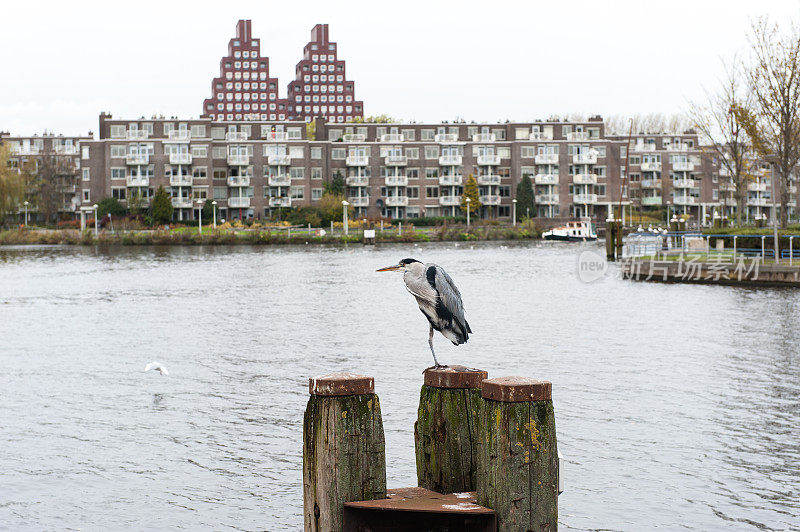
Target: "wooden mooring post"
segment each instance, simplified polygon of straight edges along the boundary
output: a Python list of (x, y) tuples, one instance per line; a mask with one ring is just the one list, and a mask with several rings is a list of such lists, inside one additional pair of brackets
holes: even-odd
[(609, 218), (606, 222), (606, 228), (605, 239), (606, 243), (607, 261), (622, 260), (623, 248), (623, 228), (621, 220), (614, 220)]
[(497, 514), (499, 531), (557, 531), (558, 461), (554, 413), (551, 394), (551, 383), (522, 377), (503, 377), (483, 380), (481, 389), (484, 402), (480, 411), (478, 425), (477, 504), (492, 508)]
[(487, 378), (487, 371), (459, 366), (450, 366), (438, 368), (428, 368), (424, 373), (424, 383), (421, 390), (417, 421), (414, 430), (418, 486), (440, 493), (457, 493), (474, 491), (477, 460), (476, 453), (477, 421), (482, 402), (481, 393), (481, 381)]
[(303, 470), (304, 528), (306, 532), (338, 532), (342, 530), (343, 506), (344, 502), (380, 499), (386, 498), (386, 469), (384, 433), (378, 396), (374, 392), (374, 378), (346, 373), (335, 373), (309, 379), (310, 398), (305, 411), (303, 430)]

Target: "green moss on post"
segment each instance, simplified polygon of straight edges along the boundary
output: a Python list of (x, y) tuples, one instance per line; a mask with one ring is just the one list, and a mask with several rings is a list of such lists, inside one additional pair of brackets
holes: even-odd
[(441, 368), (430, 368), (425, 371), (424, 384), (421, 390), (417, 421), (415, 425), (415, 443), (418, 486), (441, 493), (475, 491), (477, 417), (481, 406), (480, 382), (487, 377), (487, 372), (460, 366), (450, 366)]
[(549, 382), (518, 377), (485, 380), (482, 385), (483, 406), (480, 412), (478, 423), (477, 503), (496, 510), (500, 531), (557, 531), (558, 463), (554, 412), (551, 397), (551, 386)]
[(343, 504), (350, 501), (381, 499), (386, 497), (386, 471), (384, 434), (379, 400), (374, 391), (374, 380), (367, 376), (338, 373), (310, 379), (309, 386), (311, 394), (304, 416), (303, 437), (303, 479), (305, 532), (336, 532), (342, 530)]

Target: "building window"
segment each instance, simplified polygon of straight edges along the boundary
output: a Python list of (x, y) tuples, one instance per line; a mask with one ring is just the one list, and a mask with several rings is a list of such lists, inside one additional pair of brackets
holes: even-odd
[(311, 170), (311, 179), (322, 179), (322, 168), (320, 167), (312, 167)]
[(291, 190), (290, 194), (292, 199), (300, 200), (304, 199), (304, 195), (305, 187), (303, 186), (292, 186), (290, 190)]
[(89, 181), (90, 179), (90, 169), (88, 168), (83, 168), (82, 171), (82, 177), (83, 181)]
[[(125, 179), (126, 175), (126, 173), (125, 168), (111, 168), (111, 179)], [(85, 169), (83, 170), (87, 170), (89, 169)]]
[(322, 157), (322, 148), (318, 147), (312, 147), (310, 151), (311, 153), (311, 159), (321, 159)]
[(293, 180), (297, 180), (304, 179), (304, 172), (305, 168), (301, 167), (291, 167), (290, 170), (290, 178)]
[(314, 200), (320, 200), (322, 197), (323, 193), (323, 189), (319, 188), (312, 188), (311, 191), (311, 199)]
[(90, 196), (90, 189), (83, 189), (82, 191), (83, 201), (85, 202), (89, 202), (91, 201)]

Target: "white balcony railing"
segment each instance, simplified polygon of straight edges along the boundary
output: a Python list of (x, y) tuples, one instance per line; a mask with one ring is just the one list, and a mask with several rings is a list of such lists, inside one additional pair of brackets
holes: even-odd
[(187, 165), (192, 163), (192, 153), (170, 153), (169, 158), (170, 164), (177, 165)]
[(149, 176), (134, 175), (130, 175), (126, 177), (126, 183), (127, 187), (148, 187), (150, 182)]
[(589, 150), (588, 152), (578, 153), (573, 155), (573, 164), (597, 164), (597, 150)]
[(646, 196), (641, 198), (641, 202), (643, 206), (654, 206), (662, 204), (662, 196)]
[(747, 190), (750, 191), (762, 192), (766, 192), (767, 188), (767, 184), (765, 183), (751, 183), (747, 185)]
[(675, 179), (673, 182), (673, 188), (698, 188), (698, 182), (692, 179)]
[(482, 205), (487, 206), (493, 206), (500, 205), (501, 201), (501, 197), (498, 195), (481, 195), (479, 198)]
[(548, 205), (559, 204), (559, 194), (542, 194), (535, 196), (535, 202), (538, 204), (543, 204)]
[(536, 131), (531, 131), (529, 138), (529, 140), (553, 140), (553, 136), (552, 132)]
[(37, 155), (40, 153), (40, 149), (38, 147), (29, 145), (26, 146), (24, 145), (16, 147), (15, 152), (16, 155), (26, 156)]
[(228, 206), (231, 208), (250, 208), (250, 197), (228, 197)]
[(445, 134), (436, 134), (433, 140), (437, 143), (443, 144), (458, 143), (458, 135), (451, 133), (447, 133)]
[(392, 196), (386, 198), (385, 201), (386, 206), (393, 207), (399, 207), (408, 205), (408, 196)]
[(583, 173), (581, 174), (575, 174), (573, 177), (573, 183), (577, 185), (590, 185), (597, 184), (598, 180), (598, 176), (596, 174), (588, 173)]
[(129, 153), (126, 157), (127, 164), (132, 165), (141, 165), (149, 163), (149, 153)]
[(656, 171), (660, 172), (662, 168), (661, 162), (642, 162), (640, 166), (642, 171)]
[(246, 187), (250, 186), (251, 179), (250, 176), (228, 176), (227, 183), (229, 187)]
[(443, 186), (459, 186), (463, 184), (463, 176), (459, 175), (439, 175), (439, 184)]
[(587, 131), (579, 131), (581, 132), (575, 131), (577, 132), (570, 132), (566, 134), (566, 140), (571, 141), (584, 141), (589, 140), (589, 135)]
[(235, 166), (245, 166), (249, 165), (250, 156), (246, 154), (236, 153), (229, 153), (227, 157), (227, 161), (228, 165)]
[(291, 159), (290, 155), (286, 154), (278, 154), (280, 155), (273, 154), (268, 155), (268, 164), (272, 166), (287, 166), (291, 165)]
[(389, 133), (380, 135), (380, 142), (385, 143), (390, 143), (403, 142), (403, 138), (402, 134), (396, 133)]
[(284, 142), (289, 141), (288, 132), (284, 131), (276, 131), (274, 132), (267, 132), (264, 136), (264, 140), (268, 142)]
[(662, 186), (662, 180), (660, 179), (645, 179), (641, 181), (641, 188), (661, 188)]
[(463, 159), (462, 155), (443, 155), (439, 157), (439, 164), (442, 166), (458, 166), (462, 165)]
[(442, 206), (460, 206), (462, 198), (460, 195), (455, 196), (439, 196), (439, 204)]
[(282, 175), (270, 175), (268, 179), (268, 185), (275, 187), (287, 187), (291, 185), (291, 177), (287, 173)]
[(677, 161), (672, 163), (672, 167), (673, 171), (694, 171), (694, 163), (685, 161)]
[(369, 196), (360, 196), (358, 197), (348, 197), (347, 201), (354, 207), (369, 207)]
[(688, 144), (682, 143), (674, 143), (676, 144), (671, 144), (667, 146), (666, 145), (666, 150), (669, 151), (686, 151), (690, 150)]
[(182, 141), (187, 142), (191, 140), (191, 130), (171, 130), (168, 134), (168, 139), (175, 141)]
[(175, 197), (171, 198), (173, 208), (192, 208), (193, 204), (192, 198), (186, 197)]
[(385, 158), (385, 164), (388, 166), (403, 166), (407, 165), (408, 161), (407, 156), (403, 155), (387, 155)]
[(559, 182), (559, 176), (554, 174), (537, 174), (534, 179), (535, 185), (557, 185)]
[(478, 185), (499, 185), (501, 181), (501, 176), (497, 175), (477, 175), (477, 181)]
[(140, 140), (147, 139), (149, 135), (147, 130), (140, 130), (126, 130), (126, 138), (129, 140)]
[(766, 206), (770, 205), (770, 200), (766, 198), (748, 198), (747, 203), (748, 205), (755, 206)]
[(408, 182), (408, 177), (404, 175), (398, 175), (394, 176), (385, 176), (385, 182), (386, 186), (407, 186)]
[(478, 133), (473, 136), (473, 142), (478, 143), (496, 142), (496, 135), (493, 133)]
[(349, 133), (343, 135), (342, 140), (344, 143), (350, 142), (354, 142), (358, 143), (366, 141), (366, 135), (360, 134)]
[(674, 198), (674, 205), (696, 205), (698, 202), (698, 198), (691, 196), (684, 196), (682, 197), (678, 196)]
[(292, 201), (291, 197), (271, 197), (269, 201), (270, 207), (291, 207)]
[(350, 176), (346, 178), (346, 185), (354, 187), (359, 187), (368, 186), (369, 182), (369, 178), (366, 176)]
[(656, 145), (653, 143), (638, 143), (633, 146), (633, 151), (638, 152), (647, 152), (656, 151)]
[(240, 142), (248, 140), (248, 136), (246, 132), (226, 132), (225, 139), (227, 141), (236, 142)]
[(54, 150), (57, 155), (76, 155), (80, 152), (78, 146), (72, 145), (56, 145)]
[(573, 203), (578, 204), (593, 204), (597, 203), (598, 199), (598, 194), (573, 194)]
[(367, 166), (369, 158), (365, 155), (348, 155), (346, 158), (346, 166)]
[(169, 177), (170, 186), (174, 187), (187, 186), (191, 186), (193, 182), (193, 175), (173, 175)]
[(558, 164), (559, 160), (559, 154), (555, 153), (543, 153), (535, 155), (535, 164)]
[(500, 164), (500, 159), (499, 155), (479, 155), (477, 159), (477, 165), (486, 165), (495, 166)]

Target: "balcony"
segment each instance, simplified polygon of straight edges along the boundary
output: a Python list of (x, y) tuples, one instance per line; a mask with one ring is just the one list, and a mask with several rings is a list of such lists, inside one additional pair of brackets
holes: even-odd
[(407, 176), (403, 175), (398, 175), (394, 176), (385, 176), (385, 182), (386, 186), (407, 186), (408, 182)]
[(573, 183), (577, 185), (592, 185), (597, 184), (598, 180), (598, 176), (596, 174), (588, 173), (583, 173), (581, 174), (575, 174), (573, 177)]
[(573, 194), (573, 203), (578, 204), (593, 204), (597, 203), (598, 199), (598, 194)]
[(727, 206), (735, 206), (737, 205), (737, 201), (733, 198), (728, 197), (726, 198), (722, 198), (720, 201), (721, 204)]
[(589, 140), (589, 133), (586, 131), (574, 132), (570, 132), (565, 135), (567, 141), (585, 141)]
[(735, 191), (735, 186), (731, 183), (727, 182), (729, 183), (720, 183), (718, 187), (720, 191), (733, 192)]
[(126, 130), (126, 139), (131, 140), (142, 140), (147, 139), (149, 135), (147, 130)]
[(499, 155), (479, 155), (477, 159), (477, 164), (482, 165), (495, 166), (500, 164), (500, 159)]
[(187, 165), (192, 164), (192, 157), (191, 153), (170, 153), (169, 158), (170, 164), (175, 165)]
[(540, 153), (535, 156), (535, 164), (559, 164), (559, 154), (555, 153)]
[(126, 177), (126, 183), (127, 187), (148, 187), (150, 183), (149, 176), (131, 175)]
[(554, 174), (537, 174), (534, 179), (535, 185), (557, 185), (559, 182), (559, 176)]
[(250, 186), (251, 179), (250, 176), (229, 176), (227, 179), (227, 183), (229, 187), (245, 187)]
[(443, 186), (459, 186), (463, 184), (463, 176), (459, 175), (452, 175), (448, 176), (444, 175), (439, 175), (439, 184)]
[(389, 133), (387, 134), (382, 134), (380, 137), (380, 143), (392, 143), (403, 142), (403, 136), (398, 133)]
[(439, 204), (442, 206), (460, 206), (462, 197), (460, 195), (456, 196), (439, 196)]
[(766, 192), (767, 188), (767, 184), (765, 183), (751, 183), (747, 185), (747, 190), (749, 191), (762, 192)]
[(676, 205), (687, 205), (685, 206), (697, 205), (699, 198), (691, 196), (686, 196), (682, 197), (675, 197), (672, 202)]
[(28, 156), (37, 155), (40, 153), (40, 149), (35, 146), (26, 145), (28, 146), (23, 145), (17, 147), (15, 151), (16, 155), (24, 156)]
[(291, 177), (287, 173), (282, 175), (269, 175), (268, 182), (269, 186), (278, 187), (287, 187), (291, 185)]
[(788, 192), (791, 194), (796, 194), (798, 189), (796, 185), (790, 185), (788, 188)]
[(346, 158), (346, 166), (368, 166), (368, 157), (364, 155), (348, 155)]
[(267, 132), (264, 137), (264, 140), (268, 142), (284, 142), (289, 141), (288, 132), (284, 131), (276, 131), (274, 132)]
[(350, 176), (346, 178), (346, 185), (354, 187), (361, 187), (368, 186), (369, 182), (369, 178), (366, 176)]
[(537, 204), (550, 205), (555, 205), (559, 204), (559, 194), (544, 194), (535, 196), (535, 201)]
[[(291, 207), (292, 201), (291, 197), (271, 197), (269, 201), (269, 207)], [(249, 200), (248, 205), (249, 207)]]
[(191, 186), (193, 182), (193, 176), (189, 175), (173, 175), (169, 177), (170, 186), (174, 187), (187, 186)]
[(268, 157), (268, 164), (272, 166), (287, 166), (291, 165), (291, 159), (290, 155), (284, 154), (270, 154)]
[(227, 161), (228, 165), (235, 166), (245, 166), (249, 165), (250, 156), (246, 154), (233, 153), (229, 153), (227, 157)]
[(790, 207), (796, 207), (797, 205), (797, 204), (796, 200), (788, 200), (787, 202), (787, 206)]
[(479, 143), (496, 142), (496, 135), (493, 133), (480, 133), (473, 135), (473, 143)]
[(388, 166), (403, 166), (407, 165), (408, 160), (406, 155), (387, 155), (385, 158), (385, 164)]
[(437, 143), (444, 144), (458, 143), (458, 134), (448, 133), (446, 134), (436, 134), (433, 140)]
[(694, 171), (694, 163), (685, 161), (678, 161), (672, 163), (672, 167), (673, 171)]
[(573, 155), (573, 164), (597, 164), (597, 151), (593, 150), (589, 150), (588, 152), (581, 153), (577, 153)]
[(748, 205), (753, 206), (763, 206), (765, 207), (770, 205), (771, 203), (769, 199), (767, 198), (748, 198), (747, 203)]
[(723, 165), (722, 164), (719, 168), (719, 176), (724, 177), (730, 177), (731, 173), (727, 166)]
[(653, 143), (638, 143), (633, 146), (633, 151), (638, 152), (649, 152), (656, 151), (656, 145)]
[(72, 145), (56, 145), (54, 150), (57, 155), (76, 155), (80, 152), (78, 146)]
[(682, 143), (678, 143), (674, 144), (671, 144), (667, 146), (666, 145), (666, 150), (675, 152), (676, 151), (686, 151), (690, 150), (688, 144)]
[(553, 136), (552, 132), (535, 131), (531, 131), (529, 138), (529, 140), (536, 140), (540, 141), (545, 140), (553, 140)]
[(658, 189), (662, 188), (662, 179), (645, 179), (641, 181), (641, 188), (658, 188)]
[(642, 197), (641, 202), (643, 206), (658, 206), (662, 205), (662, 196), (650, 196), (648, 197)]
[(385, 198), (385, 205), (391, 207), (402, 207), (408, 205), (408, 196), (393, 196)]
[(479, 198), (482, 205), (487, 206), (493, 206), (500, 205), (501, 201), (501, 197), (498, 195), (481, 195)]
[(359, 196), (357, 197), (348, 197), (347, 200), (352, 206), (357, 207), (369, 207), (369, 196)]
[(342, 141), (346, 143), (351, 142), (358, 143), (362, 143), (366, 141), (366, 135), (362, 134), (356, 134), (351, 133), (347, 134), (343, 134)]
[[(250, 197), (228, 197), (228, 206), (231, 208), (250, 208)], [(271, 199), (270, 204), (273, 203)]]
[(228, 131), (230, 132), (226, 132), (225, 139), (226, 141), (235, 142), (240, 142), (248, 140), (248, 134), (244, 132), (232, 132)]
[(661, 162), (642, 162), (640, 166), (642, 171), (655, 171), (660, 172), (662, 168)]
[(149, 163), (149, 153), (129, 153), (126, 157), (126, 161), (128, 165), (144, 165)]
[(175, 197), (171, 198), (173, 208), (193, 208), (193, 202), (192, 198), (186, 197)]
[(440, 166), (458, 166), (462, 165), (463, 160), (463, 156), (459, 155), (443, 155), (439, 157), (439, 162)]
[(168, 132), (168, 136), (169, 140), (176, 141), (187, 142), (191, 140), (191, 134), (190, 130), (173, 130)]
[(493, 175), (490, 174), (486, 175), (477, 175), (477, 181), (478, 185), (500, 185), (501, 179), (501, 175)]
[(696, 188), (700, 185), (696, 180), (692, 179), (675, 179), (673, 182), (673, 188)]

